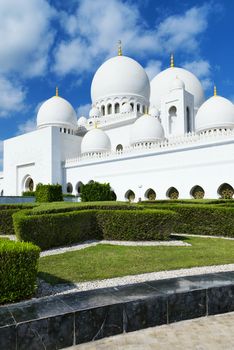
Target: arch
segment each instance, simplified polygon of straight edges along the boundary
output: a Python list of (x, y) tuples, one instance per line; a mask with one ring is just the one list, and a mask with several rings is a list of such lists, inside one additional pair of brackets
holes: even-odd
[(137, 112), (140, 112), (140, 104), (138, 102), (137, 107)]
[(144, 104), (142, 107), (142, 113), (145, 114), (146, 112), (146, 106)]
[(34, 188), (34, 182), (31, 176), (27, 176), (24, 181), (23, 191), (24, 189), (24, 191), (28, 191), (32, 192)]
[(200, 186), (199, 185), (195, 185), (194, 188), (193, 186), (190, 192), (190, 195), (195, 199), (203, 199), (205, 194), (205, 193), (204, 189)]
[(168, 111), (169, 115), (169, 132), (170, 134), (173, 133), (174, 125), (173, 125), (175, 121), (175, 119), (177, 116), (177, 108), (175, 106), (171, 106)]
[(170, 187), (167, 191), (166, 195), (168, 198), (173, 200), (174, 199), (178, 199), (179, 197), (179, 191), (174, 187)]
[(111, 199), (112, 201), (116, 201), (117, 200), (117, 196), (114, 190), (112, 188), (111, 190)]
[(116, 147), (116, 151), (120, 151), (119, 152), (123, 151), (123, 145), (122, 144), (118, 144)]
[(220, 198), (225, 199), (232, 199), (234, 194), (234, 190), (232, 186), (231, 185), (227, 183), (224, 183), (220, 185), (217, 192), (220, 197)]
[(83, 185), (83, 184), (80, 180), (76, 185), (75, 190), (76, 188), (76, 193), (79, 195), (81, 192), (81, 188)]
[(151, 201), (156, 199), (156, 192), (151, 188), (149, 188), (145, 193), (145, 198)]
[(109, 104), (107, 106), (107, 114), (112, 114), (112, 106), (113, 105)]
[(73, 191), (73, 187), (71, 183), (67, 183), (66, 188), (66, 192), (68, 193), (72, 193)]
[(117, 103), (115, 103), (114, 107), (114, 111), (115, 113), (119, 113), (120, 111), (120, 105), (117, 101)]
[(4, 190), (1, 190), (1, 196), (5, 195), (4, 194)]
[(125, 194), (125, 199), (129, 201), (129, 202), (133, 202), (135, 199), (135, 194), (132, 190), (128, 190)]
[(132, 101), (130, 104), (132, 108), (132, 111), (134, 111), (134, 103)]
[(104, 116), (105, 114), (105, 105), (102, 105), (101, 108), (101, 115)]
[(186, 127), (187, 133), (193, 132), (192, 131), (192, 123), (190, 115), (190, 110), (188, 106), (186, 109)]

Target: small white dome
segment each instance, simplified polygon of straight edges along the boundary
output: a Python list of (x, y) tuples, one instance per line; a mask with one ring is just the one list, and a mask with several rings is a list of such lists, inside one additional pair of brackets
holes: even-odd
[(182, 80), (176, 76), (177, 77), (173, 79), (170, 90), (172, 91), (174, 90), (181, 89), (185, 89), (185, 83), (182, 81), (184, 80)]
[(43, 103), (39, 109), (37, 116), (37, 127), (39, 128), (47, 126), (55, 126), (72, 128), (76, 128), (77, 124), (77, 118), (75, 110), (69, 102), (63, 98), (59, 96), (54, 96)]
[(133, 125), (131, 130), (130, 141), (132, 145), (137, 143), (152, 142), (156, 142), (160, 140), (164, 139), (164, 130), (158, 118), (153, 117), (145, 114), (138, 119), (136, 121)]
[(150, 103), (160, 109), (161, 107), (161, 102), (162, 98), (168, 94), (171, 90), (171, 84), (173, 80), (177, 77), (184, 82), (186, 90), (194, 96), (194, 107), (199, 108), (204, 101), (204, 92), (201, 84), (194, 74), (182, 68), (175, 67), (171, 67), (161, 72), (152, 79), (151, 84), (151, 88)]
[(102, 130), (98, 128), (94, 128), (86, 133), (82, 140), (81, 145), (81, 152), (82, 154), (89, 153), (98, 153), (107, 152), (111, 150), (111, 143), (109, 138), (107, 134)]
[(94, 75), (91, 87), (91, 92), (92, 102), (95, 103), (99, 100), (103, 98), (108, 96), (123, 95), (134, 95), (142, 97), (148, 101), (150, 94), (150, 85), (148, 77), (143, 67), (137, 62), (131, 58), (124, 56), (117, 56), (108, 60), (102, 64)]
[(79, 128), (80, 127), (86, 126), (87, 122), (87, 119), (83, 116), (81, 116), (78, 120), (77, 125), (78, 123)]
[(200, 108), (197, 113), (195, 120), (196, 131), (200, 132), (203, 131), (216, 128), (234, 128), (234, 106), (231, 101), (223, 97), (219, 96), (213, 96), (207, 100)]
[(92, 108), (89, 113), (89, 117), (92, 118), (96, 118), (100, 117), (100, 112), (98, 108), (96, 107), (92, 107)]
[(132, 111), (132, 105), (131, 107), (130, 103), (124, 103), (121, 107), (121, 113), (123, 114), (127, 113), (131, 113)]
[(152, 117), (154, 117), (158, 118), (160, 116), (160, 112), (159, 109), (153, 106), (153, 107), (150, 108), (149, 113)]

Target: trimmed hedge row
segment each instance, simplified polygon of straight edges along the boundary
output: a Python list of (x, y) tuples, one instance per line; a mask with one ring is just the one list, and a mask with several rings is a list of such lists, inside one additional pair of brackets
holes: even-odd
[(36, 187), (35, 195), (36, 199), (36, 202), (48, 202), (63, 201), (62, 186), (58, 184), (54, 185), (49, 185), (51, 184), (46, 185), (42, 184), (39, 183)]
[(21, 299), (25, 299), (31, 297), (35, 291), (36, 285), (36, 281), (38, 262), (40, 251), (39, 247), (35, 246), (31, 243), (26, 243), (16, 242), (5, 240), (0, 240), (0, 303), (10, 302), (17, 301)]
[(33, 242), (43, 250), (58, 246), (66, 245), (92, 239), (145, 240), (155, 240), (168, 239), (170, 234), (173, 229), (173, 225), (176, 215), (174, 212), (163, 210), (136, 210), (132, 211), (118, 210), (82, 210), (64, 213), (33, 215), (31, 211), (22, 211), (14, 214), (13, 218), (15, 231), (18, 239), (20, 240)]
[(192, 204), (194, 205), (185, 204), (179, 205), (177, 204), (173, 205), (169, 204), (159, 205), (155, 204), (150, 206), (151, 209), (173, 210), (179, 214), (174, 226), (177, 233), (208, 235), (221, 236), (234, 237), (234, 210), (232, 206), (228, 204), (222, 203), (220, 205)]
[(3, 204), (5, 205), (0, 205), (0, 234), (7, 235), (12, 235), (16, 232), (14, 232), (12, 215), (20, 210), (27, 208), (32, 208), (32, 206), (25, 204), (27, 205), (7, 205)]

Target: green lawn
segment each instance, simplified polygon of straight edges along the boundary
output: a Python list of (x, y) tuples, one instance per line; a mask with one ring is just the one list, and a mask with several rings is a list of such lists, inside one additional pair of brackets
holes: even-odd
[(210, 265), (217, 265), (234, 263), (234, 241), (221, 239), (216, 239), (192, 237), (183, 238), (183, 240), (188, 242), (193, 245), (189, 247), (129, 247), (123, 246), (101, 245), (78, 251), (40, 258), (39, 265), (39, 277), (52, 284), (75, 282), (103, 279), (143, 273), (194, 267)]

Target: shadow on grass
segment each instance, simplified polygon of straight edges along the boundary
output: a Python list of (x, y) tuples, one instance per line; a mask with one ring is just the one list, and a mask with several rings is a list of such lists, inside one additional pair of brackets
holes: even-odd
[(74, 283), (69, 280), (61, 278), (55, 275), (50, 274), (46, 272), (38, 272), (38, 278), (43, 280), (47, 283), (51, 284), (53, 286), (59, 284), (64, 284), (68, 285), (72, 288), (73, 286), (75, 289), (76, 285)]
[(170, 240), (176, 241), (176, 240), (180, 241), (184, 241), (187, 242), (191, 240), (190, 237), (186, 236), (182, 236), (171, 234), (170, 236)]

